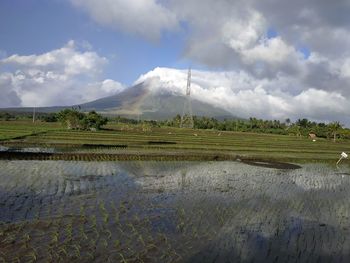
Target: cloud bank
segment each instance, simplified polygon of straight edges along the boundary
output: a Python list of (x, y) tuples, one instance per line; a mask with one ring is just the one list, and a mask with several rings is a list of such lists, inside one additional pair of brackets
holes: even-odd
[[(349, 125), (350, 71), (350, 4), (348, 0), (331, 1), (325, 0), (296, 1), (278, 0), (216, 0), (114, 0), (67, 0), (76, 8), (87, 14), (98, 24), (152, 41), (162, 40), (162, 33), (168, 33), (167, 37), (176, 37), (179, 31), (186, 31), (182, 56), (209, 69), (205, 71), (194, 71), (193, 88), (193, 96), (215, 104), (227, 107), (233, 114), (246, 117), (253, 116), (264, 118), (298, 118), (305, 117), (319, 121), (339, 120)], [(100, 79), (101, 70), (108, 62), (107, 58), (99, 56), (96, 52), (80, 48), (71, 40), (63, 47), (43, 54), (26, 56), (14, 55), (8, 56), (0, 50), (0, 91), (2, 95), (0, 107), (13, 106), (23, 106), (70, 105), (113, 94), (125, 88), (117, 81)], [(185, 86), (186, 72), (164, 68), (154, 70), (140, 77), (139, 81), (147, 79), (150, 87), (163, 86), (179, 91)]]
[[(266, 78), (262, 80), (246, 72), (242, 71), (238, 72), (234, 71), (216, 72), (192, 70), (192, 75), (191, 96), (195, 99), (200, 100), (225, 109), (237, 116), (248, 118), (253, 117), (284, 120), (288, 118), (295, 120), (299, 118), (307, 117), (316, 121), (328, 121), (339, 120), (349, 124), (347, 115), (350, 110), (350, 100), (338, 92), (319, 90), (312, 88), (300, 91), (298, 94), (290, 94), (288, 85), (298, 85), (298, 81), (282, 75), (277, 78), (271, 79)], [(144, 83), (148, 89), (155, 93), (166, 91), (178, 95), (184, 95), (186, 86), (187, 76), (187, 70), (179, 70), (167, 68), (157, 68), (139, 77), (135, 84)]]
[(21, 56), (16, 54), (0, 59), (0, 90), (1, 94), (0, 107), (31, 106), (72, 105), (115, 94), (124, 89), (123, 85), (113, 80), (99, 80), (99, 76), (104, 65), (108, 62), (106, 58), (99, 56), (96, 52), (80, 50), (74, 41), (70, 41), (61, 48), (43, 54), (35, 55)]
[(154, 41), (160, 38), (162, 31), (171, 30), (178, 28), (178, 22), (175, 14), (159, 3), (161, 1), (149, 0), (116, 0), (112, 1), (108, 0), (71, 0), (73, 5), (84, 10), (97, 22), (108, 27), (141, 36)]
[[(76, 7), (85, 11), (98, 23), (149, 39), (159, 38), (164, 30), (175, 35), (178, 29), (188, 32), (184, 45), (183, 56), (188, 59), (221, 73), (206, 72), (205, 75), (220, 79), (213, 82), (229, 82), (219, 76), (226, 75), (232, 81), (230, 85), (214, 86), (205, 90), (210, 93), (205, 98), (218, 101), (218, 97), (226, 105), (237, 105), (230, 107), (243, 115), (260, 115), (265, 118), (284, 116), (286, 117), (297, 116), (323, 120), (346, 118), (349, 113), (348, 103), (350, 94), (350, 16), (350, 4), (348, 0), (331, 1), (323, 0), (297, 1), (279, 0), (216, 0), (161, 0), (125, 1), (93, 0), (84, 1), (70, 0)], [(100, 18), (105, 14), (105, 10), (108, 10), (104, 19)]]

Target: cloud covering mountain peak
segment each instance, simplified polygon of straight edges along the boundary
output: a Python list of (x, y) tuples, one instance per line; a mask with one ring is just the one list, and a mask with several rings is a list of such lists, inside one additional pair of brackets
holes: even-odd
[[(317, 121), (331, 121), (336, 119), (349, 124), (348, 114), (350, 102), (348, 98), (336, 91), (328, 91), (311, 87), (297, 91), (297, 87), (301, 85), (299, 81), (282, 74), (272, 79), (267, 78), (263, 79), (258, 78), (244, 71), (232, 71), (216, 72), (210, 71), (192, 70), (191, 97), (196, 99), (224, 109), (230, 112), (234, 115), (248, 118), (252, 116), (260, 118), (277, 119), (283, 120), (287, 118), (297, 119), (305, 117)], [(168, 92), (177, 95), (185, 95), (187, 76), (187, 69), (181, 70), (169, 68), (155, 68), (155, 69), (139, 77), (135, 84), (143, 83), (152, 92)]]

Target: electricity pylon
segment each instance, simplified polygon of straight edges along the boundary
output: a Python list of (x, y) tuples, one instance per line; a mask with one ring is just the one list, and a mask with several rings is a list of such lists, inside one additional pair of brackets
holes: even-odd
[(186, 97), (184, 105), (183, 112), (181, 118), (180, 128), (193, 128), (194, 126), (193, 118), (192, 113), (191, 96), (190, 98), (191, 90), (191, 68), (189, 68), (188, 73), (187, 84), (186, 93)]

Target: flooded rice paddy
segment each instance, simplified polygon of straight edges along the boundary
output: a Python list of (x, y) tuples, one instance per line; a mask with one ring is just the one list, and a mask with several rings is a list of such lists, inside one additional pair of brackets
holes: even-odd
[(299, 169), (277, 169), (255, 166), (240, 162), (103, 162), (60, 161), (0, 161), (0, 262), (350, 262), (350, 179), (346, 166), (341, 170), (325, 164), (305, 164)]

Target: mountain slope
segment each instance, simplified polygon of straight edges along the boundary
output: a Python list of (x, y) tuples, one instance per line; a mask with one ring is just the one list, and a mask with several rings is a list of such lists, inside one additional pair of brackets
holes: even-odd
[[(77, 105), (35, 108), (37, 112), (56, 112), (66, 108), (74, 107), (79, 108), (84, 112), (94, 110), (103, 114), (113, 116), (121, 116), (131, 118), (135, 118), (161, 120), (171, 118), (178, 114), (182, 115), (184, 105), (187, 99), (184, 95), (187, 78), (187, 71), (162, 68), (157, 68), (152, 71), (140, 76), (135, 85), (126, 89), (118, 94)], [(223, 91), (223, 88), (217, 80), (215, 75), (205, 78), (197, 72), (193, 75), (192, 92), (191, 94), (193, 115), (213, 117), (220, 119), (227, 118), (238, 118), (232, 115), (232, 105), (237, 105), (237, 103), (231, 102)], [(24, 108), (15, 108), (1, 109), (12, 112), (33, 112), (33, 107), (28, 107)]]
[[(182, 115), (184, 103), (187, 99), (183, 96), (164, 91), (153, 92), (146, 87), (143, 82), (116, 95), (100, 99), (80, 105), (84, 111), (95, 110), (108, 115), (118, 115), (131, 118), (152, 119), (159, 120), (171, 118), (178, 114)], [(193, 115), (200, 116), (204, 116), (220, 118), (233, 118), (232, 114), (224, 110), (198, 100), (192, 100), (192, 105)]]

